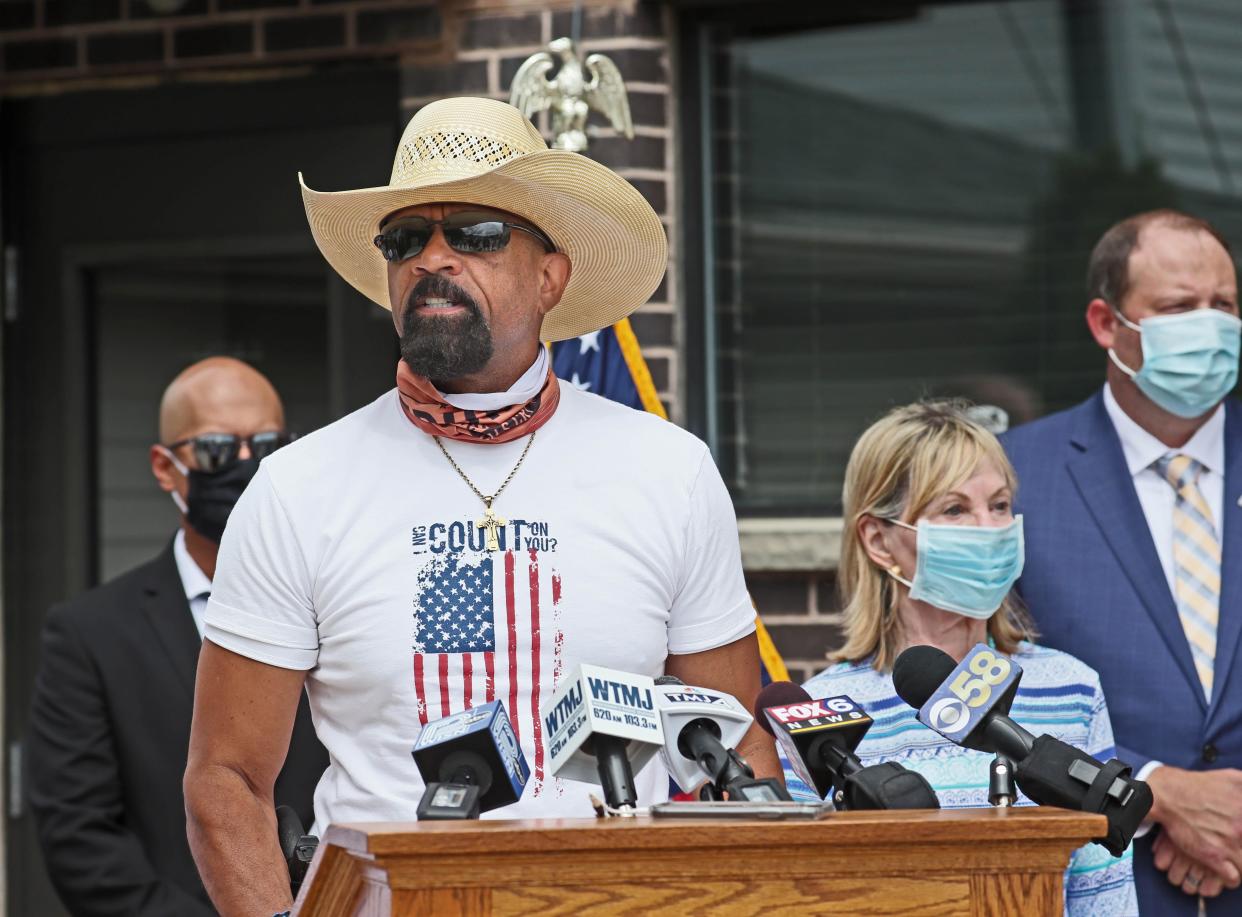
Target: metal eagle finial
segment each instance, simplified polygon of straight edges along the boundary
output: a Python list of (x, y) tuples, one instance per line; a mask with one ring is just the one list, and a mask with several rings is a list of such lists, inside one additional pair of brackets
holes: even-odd
[[(604, 114), (615, 129), (629, 140), (634, 136), (626, 90), (620, 71), (611, 59), (596, 52), (582, 60), (574, 43), (568, 38), (559, 38), (549, 43), (548, 50), (534, 54), (523, 63), (515, 75), (511, 88), (510, 102), (529, 118), (544, 110), (551, 110), (551, 125), (555, 137), (551, 148), (582, 152), (588, 147), (585, 130), (586, 121), (592, 107)], [(555, 76), (549, 79), (548, 74), (560, 64)]]

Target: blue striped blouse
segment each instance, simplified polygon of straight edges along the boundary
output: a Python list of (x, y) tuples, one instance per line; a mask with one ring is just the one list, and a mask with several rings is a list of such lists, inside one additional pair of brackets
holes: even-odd
[[(895, 760), (922, 774), (934, 788), (943, 808), (987, 807), (990, 755), (959, 748), (915, 720), (915, 712), (895, 694), (891, 674), (879, 673), (866, 661), (858, 664), (838, 663), (812, 678), (804, 685), (814, 699), (845, 694), (861, 705), (875, 721), (856, 751), (863, 765)], [(1104, 697), (1097, 674), (1077, 659), (1059, 651), (1024, 643), (1013, 659), (1023, 668), (1023, 677), (1011, 711), (1012, 718), (1034, 734), (1048, 733), (1104, 761), (1115, 756), (1114, 739)], [(1132, 871), (1132, 848), (1116, 859), (1099, 845), (1089, 844), (1074, 852), (1065, 876), (1066, 914), (1075, 917), (1107, 917), (1138, 914)], [(785, 777), (793, 798), (817, 799), (813, 789), (805, 785), (786, 766)], [(1020, 793), (1018, 805), (1034, 804)]]

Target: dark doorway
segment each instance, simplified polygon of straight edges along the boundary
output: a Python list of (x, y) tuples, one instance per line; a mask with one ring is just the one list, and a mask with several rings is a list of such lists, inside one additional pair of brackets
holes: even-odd
[(4, 139), (4, 237), (17, 270), (16, 300), (6, 302), (4, 345), (4, 642), (8, 906), (10, 914), (62, 914), (42, 868), (31, 820), (21, 794), (20, 755), (44, 614), (50, 605), (152, 556), (174, 531), (176, 512), (150, 479), (145, 449), (155, 438), (159, 394), (178, 369), (205, 355), (227, 352), (248, 360), (270, 376), (285, 400), (290, 428), (305, 433), (365, 403), (391, 386), (397, 354), (390, 316), (338, 280), (317, 253), (302, 211), (295, 173), (324, 191), (385, 184), (399, 127), (398, 79), (395, 67), (366, 67), (243, 82), (186, 83), (121, 91), (94, 91), (5, 103), (0, 126)]

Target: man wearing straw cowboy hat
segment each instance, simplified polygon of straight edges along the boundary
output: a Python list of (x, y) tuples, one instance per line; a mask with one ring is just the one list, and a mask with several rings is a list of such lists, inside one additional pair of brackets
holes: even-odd
[[(633, 187), (606, 168), (575, 153), (551, 150), (518, 110), (497, 101), (459, 98), (429, 104), (411, 120), (400, 142), (388, 187), (330, 193), (301, 188), (312, 232), (323, 255), (357, 289), (392, 311), (401, 346), (395, 391), (266, 459), (233, 514), (223, 541), (199, 669), (186, 789), (191, 844), (212, 899), (224, 913), (258, 913), (290, 902), (271, 809), (271, 784), (303, 684), (331, 763), (315, 794), (318, 823), (413, 819), (423, 787), (409, 753), (425, 723), (496, 698), (504, 702), (533, 774), (520, 803), (494, 813), (499, 817), (590, 816), (589, 787), (551, 776), (539, 713), (560, 680), (582, 662), (653, 675), (665, 672), (751, 700), (760, 686), (753, 613), (741, 572), (735, 520), (726, 490), (704, 444), (671, 424), (556, 382), (542, 343), (582, 335), (616, 322), (647, 300), (666, 270), (666, 239), (657, 215)], [(780, 773), (772, 745), (752, 733), (740, 749), (762, 776)], [(657, 762), (637, 775), (640, 805), (665, 798), (668, 776)]]

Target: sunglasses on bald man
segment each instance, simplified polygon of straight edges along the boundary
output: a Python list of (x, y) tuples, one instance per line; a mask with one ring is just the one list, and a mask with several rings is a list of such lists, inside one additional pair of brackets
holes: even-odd
[(455, 251), (465, 254), (475, 254), (501, 251), (508, 245), (513, 228), (537, 238), (549, 252), (556, 252), (556, 247), (546, 235), (536, 228), (505, 219), (505, 215), (495, 211), (481, 210), (458, 211), (441, 220), (431, 220), (415, 215), (394, 218), (381, 224), (380, 231), (373, 242), (387, 261), (397, 263), (418, 255), (431, 239), (436, 226), (440, 226), (447, 244)]
[(294, 440), (294, 436), (283, 431), (266, 431), (243, 437), (228, 433), (208, 433), (166, 444), (165, 448), (173, 450), (186, 445), (191, 446), (198, 470), (212, 475), (227, 468), (239, 461), (243, 443), (247, 446), (252, 458), (261, 459)]

